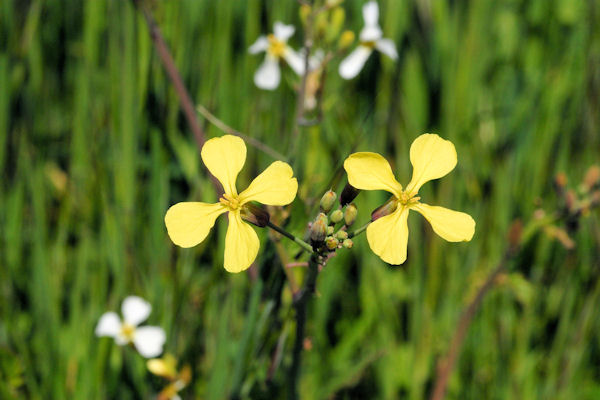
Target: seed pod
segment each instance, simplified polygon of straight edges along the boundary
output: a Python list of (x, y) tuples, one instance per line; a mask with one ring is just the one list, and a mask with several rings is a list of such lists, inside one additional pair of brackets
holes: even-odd
[(344, 219), (345, 223), (347, 226), (351, 226), (355, 221), (357, 216), (357, 208), (354, 203), (350, 203), (352, 204), (347, 205), (344, 212)]
[(340, 210), (336, 210), (331, 214), (330, 219), (332, 223), (336, 224), (342, 220), (344, 216), (342, 211)]
[(322, 212), (326, 213), (330, 211), (335, 203), (337, 197), (336, 193), (331, 190), (328, 190), (322, 197), (320, 203), (320, 207), (322, 211)]

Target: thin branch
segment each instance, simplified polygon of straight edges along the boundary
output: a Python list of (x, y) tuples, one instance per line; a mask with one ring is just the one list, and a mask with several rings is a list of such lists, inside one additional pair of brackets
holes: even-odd
[[(163, 65), (174, 87), (189, 125), (193, 133), (198, 149), (201, 150), (206, 140), (205, 135), (200, 125), (196, 115), (194, 104), (179, 72), (173, 58), (157, 24), (149, 10), (145, 7), (142, 0), (132, 0), (134, 7), (138, 9), (144, 17), (148, 27), (150, 36)], [(211, 174), (210, 178), (217, 193), (223, 192), (219, 183)]]
[(370, 221), (361, 227), (353, 231), (348, 234), (348, 238), (352, 238), (360, 234), (366, 230), (371, 223), (371, 221)]
[(300, 246), (303, 250), (308, 252), (312, 254), (313, 253), (314, 253), (312, 246), (306, 242), (296, 237), (282, 228), (268, 221), (267, 226), (270, 228), (276, 231), (285, 237), (291, 240)]
[(283, 155), (262, 142), (235, 129), (226, 124), (202, 105), (197, 105), (196, 110), (205, 118), (219, 129), (228, 134), (238, 136), (242, 138), (251, 145), (261, 151), (275, 159), (287, 161), (287, 158)]

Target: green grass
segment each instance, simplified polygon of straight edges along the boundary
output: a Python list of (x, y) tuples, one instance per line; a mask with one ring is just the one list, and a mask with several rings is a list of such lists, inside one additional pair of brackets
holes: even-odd
[[(422, 132), (435, 132), (455, 143), (460, 161), (452, 174), (423, 188), (424, 201), (470, 213), (478, 223), (471, 243), (451, 244), (437, 237), (420, 217), (410, 216), (409, 260), (400, 268), (386, 265), (370, 252), (364, 236), (357, 237), (352, 251), (341, 251), (317, 278), (318, 295), (310, 304), (308, 330), (313, 349), (305, 352), (300, 390), (304, 399), (345, 398), (424, 399), (432, 388), (438, 358), (446, 351), (461, 309), (505, 251), (507, 229), (514, 218), (529, 219), (538, 206), (552, 211), (558, 202), (551, 186), (555, 173), (563, 171), (575, 187), (589, 166), (600, 160), (600, 4), (594, 0), (380, 1), (383, 32), (399, 46), (398, 63), (378, 55), (371, 58), (357, 80), (341, 81), (334, 65), (328, 75), (322, 124), (301, 130), (297, 154), (290, 154), (297, 78), (287, 69), (276, 92), (258, 90), (251, 79), (263, 57), (247, 54), (247, 47), (277, 19), (300, 26), (296, 1), (156, 1), (153, 11), (194, 100), (210, 109), (224, 121), (292, 158), (300, 186), (288, 228), (300, 237), (334, 171), (353, 150), (385, 153), (403, 184), (410, 180), (409, 146)], [(222, 267), (225, 220), (220, 220), (206, 242), (190, 250), (176, 249), (166, 234), (163, 218), (168, 206), (184, 200), (217, 200), (173, 89), (153, 49), (145, 23), (128, 1), (4, 0), (0, 3), (0, 398), (64, 399), (147, 398), (162, 388), (162, 381), (150, 375), (136, 353), (92, 334), (101, 313), (117, 309), (127, 294), (139, 294), (154, 305), (149, 323), (162, 325), (168, 334), (167, 350), (192, 366), (194, 377), (183, 398), (283, 398), (295, 329), (290, 294), (275, 247), (263, 229), (257, 276), (226, 273)], [(491, 291), (471, 326), (459, 364), (449, 383), (448, 399), (594, 399), (600, 397), (600, 312), (600, 228), (597, 210), (582, 219), (572, 252), (545, 235), (538, 235), (512, 265), (506, 283)], [(249, 146), (246, 166), (238, 180), (240, 188), (274, 160)], [(362, 193), (357, 200), (361, 226), (385, 199), (383, 192)], [(359, 1), (345, 1), (346, 27), (358, 32), (362, 24)], [(265, 382), (271, 357), (279, 341), (285, 354), (271, 382)], [(203, 121), (208, 137), (223, 134)], [(301, 32), (296, 32), (291, 45), (300, 48)], [(290, 254), (297, 252), (292, 243), (281, 242)]]

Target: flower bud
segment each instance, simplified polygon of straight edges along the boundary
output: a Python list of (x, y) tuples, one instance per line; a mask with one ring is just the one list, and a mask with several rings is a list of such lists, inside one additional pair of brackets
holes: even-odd
[(341, 230), (336, 233), (336, 237), (340, 240), (344, 240), (348, 238), (348, 233), (346, 231), (342, 230)]
[(327, 229), (327, 235), (332, 235), (334, 232), (334, 227), (332, 226), (328, 226)]
[(331, 190), (328, 190), (322, 197), (320, 203), (320, 207), (322, 211), (326, 213), (330, 211), (335, 203), (337, 197), (336, 193)]
[(336, 7), (331, 10), (330, 21), (327, 28), (327, 41), (332, 42), (338, 37), (343, 26), (345, 18), (345, 10), (341, 7)]
[(345, 239), (342, 244), (345, 248), (349, 249), (353, 247), (353, 241), (350, 239)]
[(337, 210), (333, 211), (330, 217), (331, 222), (335, 224), (336, 224), (342, 220), (344, 216), (342, 211), (340, 210)]
[(360, 191), (360, 190), (355, 188), (349, 184), (346, 184), (346, 185), (343, 190), (340, 197), (340, 203), (343, 207), (344, 206), (352, 202), (356, 197)]
[(328, 236), (330, 237), (327, 237), (325, 242), (326, 246), (329, 250), (334, 250), (338, 247), (339, 243), (338, 239), (332, 236)]
[(321, 213), (311, 225), (310, 233), (310, 237), (312, 241), (317, 242), (323, 242), (327, 234), (327, 217)]
[(256, 226), (261, 227), (265, 227), (269, 223), (270, 217), (269, 213), (261, 207), (251, 203), (246, 203), (241, 210), (241, 215), (242, 219)]
[(395, 197), (392, 197), (384, 204), (372, 212), (371, 216), (371, 220), (374, 221), (380, 218), (390, 214), (395, 211), (397, 207), (397, 203), (398, 203)]
[(357, 208), (354, 203), (350, 203), (352, 204), (347, 205), (344, 212), (344, 219), (345, 223), (347, 226), (351, 226), (355, 221), (357, 216)]
[(342, 33), (338, 42), (338, 49), (343, 50), (347, 48), (353, 43), (355, 38), (355, 34), (351, 31), (347, 30)]
[(300, 6), (299, 13), (300, 19), (304, 25), (306, 25), (308, 18), (308, 17), (312, 11), (311, 6), (307, 4), (304, 4)]

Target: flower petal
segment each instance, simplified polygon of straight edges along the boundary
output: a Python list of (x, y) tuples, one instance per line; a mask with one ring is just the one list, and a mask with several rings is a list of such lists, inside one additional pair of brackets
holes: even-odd
[(242, 220), (239, 211), (235, 212), (228, 212), (229, 224), (225, 241), (224, 267), (229, 272), (235, 273), (243, 271), (250, 267), (250, 266), (257, 256), (260, 243), (257, 235), (253, 228)]
[(250, 54), (256, 54), (267, 50), (269, 44), (268, 40), (266, 36), (263, 35), (258, 37), (256, 41), (250, 46), (248, 50)]
[(236, 184), (236, 179), (246, 160), (246, 147), (244, 142), (241, 138), (231, 135), (226, 135), (208, 140), (204, 145), (201, 151), (201, 156), (204, 163), (211, 173), (220, 181), (223, 186), (225, 193), (230, 194), (237, 195)]
[(360, 31), (359, 38), (361, 42), (375, 42), (381, 39), (383, 35), (381, 28), (377, 25), (370, 26), (366, 26)]
[(136, 329), (134, 334), (133, 343), (138, 352), (145, 358), (149, 358), (156, 357), (162, 353), (163, 347), (166, 340), (166, 334), (162, 328), (153, 326), (145, 326)]
[(298, 75), (303, 75), (305, 68), (305, 61), (303, 57), (297, 52), (290, 47), (286, 46), (283, 57), (294, 72)]
[(394, 41), (390, 39), (380, 39), (376, 42), (375, 46), (378, 50), (392, 59), (395, 60), (398, 58), (398, 55)]
[(384, 261), (390, 264), (397, 265), (404, 263), (407, 254), (408, 230), (407, 218), (409, 213), (409, 209), (405, 207), (399, 207), (391, 214), (380, 218), (371, 223), (367, 229), (367, 239), (371, 250)]
[(170, 207), (165, 216), (165, 223), (170, 239), (178, 246), (186, 248), (195, 246), (204, 240), (214, 225), (215, 221), (218, 216), (226, 211), (226, 208), (219, 203), (212, 204), (199, 202), (181, 202)]
[(362, 9), (363, 17), (365, 25), (370, 26), (377, 25), (379, 17), (379, 10), (378, 5), (376, 1), (371, 1), (363, 5)]
[(340, 64), (339, 69), (339, 73), (342, 78), (347, 79), (351, 79), (358, 75), (358, 74), (363, 67), (368, 58), (372, 52), (372, 48), (363, 45), (359, 45), (356, 49), (347, 56)]
[(275, 161), (251, 182), (248, 188), (242, 192), (239, 196), (240, 203), (243, 204), (249, 201), (256, 201), (263, 204), (284, 206), (292, 202), (295, 198), (298, 186), (297, 179), (293, 177), (293, 171), (290, 165), (281, 161)]
[(451, 141), (446, 140), (435, 134), (423, 134), (413, 141), (410, 150), (410, 160), (413, 167), (413, 175), (411, 181), (405, 190), (412, 194), (416, 194), (422, 185), (428, 181), (442, 177), (449, 173), (457, 165), (457, 154), (454, 146)]
[(123, 300), (121, 309), (124, 320), (124, 322), (130, 325), (135, 326), (139, 325), (142, 322), (147, 319), (150, 314), (151, 310), (151, 306), (148, 302), (141, 298), (137, 296), (129, 296)]
[(101, 316), (95, 329), (95, 335), (100, 337), (104, 336), (115, 337), (119, 334), (122, 325), (119, 316), (114, 312), (106, 312)]
[(275, 37), (280, 40), (284, 42), (285, 42), (293, 35), (295, 31), (295, 27), (292, 25), (286, 25), (278, 21), (274, 23), (274, 30), (273, 32)]
[(411, 208), (422, 214), (430, 223), (434, 232), (444, 239), (451, 242), (470, 241), (474, 235), (476, 223), (472, 217), (465, 213), (452, 210), (443, 207), (427, 205), (429, 204), (418, 203)]
[(353, 187), (363, 190), (385, 190), (399, 197), (402, 191), (402, 186), (396, 180), (389, 164), (386, 159), (377, 153), (367, 152), (358, 152), (350, 155), (344, 162), (344, 167), (348, 176), (348, 181)]
[(264, 61), (257, 70), (254, 75), (254, 82), (256, 86), (262, 89), (269, 90), (274, 90), (279, 84), (281, 75), (278, 60), (278, 58), (269, 54), (267, 54)]

